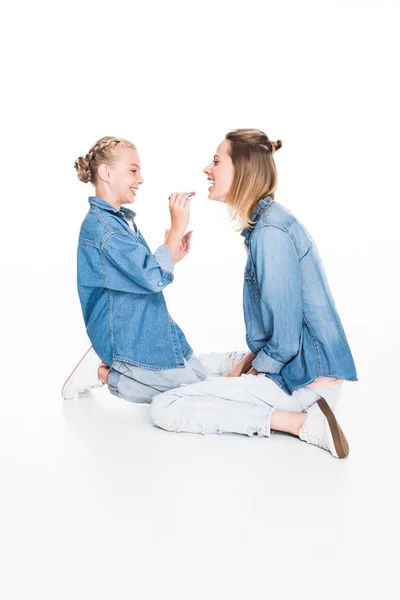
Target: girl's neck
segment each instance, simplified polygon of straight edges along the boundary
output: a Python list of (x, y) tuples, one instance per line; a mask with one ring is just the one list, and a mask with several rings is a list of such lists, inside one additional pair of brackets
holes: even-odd
[(108, 190), (103, 187), (98, 186), (95, 191), (96, 195), (96, 196), (102, 199), (111, 205), (118, 210), (120, 210), (121, 204), (118, 200), (109, 193)]

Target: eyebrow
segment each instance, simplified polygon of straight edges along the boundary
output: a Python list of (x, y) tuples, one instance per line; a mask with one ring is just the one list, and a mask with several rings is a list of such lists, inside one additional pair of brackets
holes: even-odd
[(140, 168), (139, 165), (135, 164), (137, 163), (132, 163), (128, 166), (135, 166), (139, 168)]
[(214, 158), (220, 158), (219, 155), (215, 154), (217, 155), (214, 155)]

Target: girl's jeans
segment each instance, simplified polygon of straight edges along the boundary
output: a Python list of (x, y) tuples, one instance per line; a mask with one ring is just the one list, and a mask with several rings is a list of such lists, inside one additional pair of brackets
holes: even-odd
[[(200, 433), (219, 433), (230, 432), (250, 435), (270, 436), (272, 415), (275, 409), (297, 412), (304, 412), (321, 397), (325, 398), (330, 406), (334, 410), (339, 399), (342, 383), (330, 387), (315, 389), (305, 387), (297, 389), (289, 396), (270, 379), (261, 374), (229, 378), (225, 377), (247, 352), (231, 352), (206, 354), (190, 358), (185, 368), (157, 371), (142, 369), (121, 363), (113, 364), (113, 368), (110, 372), (109, 386), (111, 392), (130, 401), (151, 403), (151, 416), (154, 424), (169, 431)], [(123, 371), (116, 371), (116, 367)]]

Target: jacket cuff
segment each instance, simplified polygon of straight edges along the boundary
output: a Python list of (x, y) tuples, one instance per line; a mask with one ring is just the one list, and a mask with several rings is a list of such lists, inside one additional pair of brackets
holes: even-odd
[(279, 374), (285, 365), (269, 356), (262, 348), (257, 354), (255, 359), (253, 360), (252, 365), (257, 371), (262, 373)]
[(159, 264), (162, 270), (173, 274), (174, 268), (174, 264), (171, 249), (165, 244), (161, 245), (154, 253), (155, 258)]

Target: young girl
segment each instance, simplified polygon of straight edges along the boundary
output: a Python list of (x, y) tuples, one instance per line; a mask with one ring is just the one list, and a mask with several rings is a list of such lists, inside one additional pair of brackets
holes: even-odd
[(250, 351), (231, 372), (227, 378), (209, 378), (205, 381), (157, 395), (151, 406), (153, 423), (166, 430), (205, 433), (233, 432), (251, 435), (270, 436), (272, 430), (287, 432), (331, 452), (334, 457), (343, 458), (349, 453), (348, 443), (332, 411), (337, 404), (343, 380), (355, 381), (357, 377), (353, 359), (328, 284), (322, 263), (312, 238), (302, 224), (285, 208), (273, 200), (278, 178), (272, 154), (282, 146), (282, 142), (271, 142), (263, 132), (252, 129), (231, 131), (219, 146), (213, 162), (203, 170), (212, 184), (209, 190), (209, 199), (227, 203), (241, 225), (248, 257), (244, 275), (244, 292), (243, 301), (247, 343)]
[(163, 294), (164, 288), (173, 281), (174, 265), (189, 253), (191, 232), (185, 234), (189, 219), (189, 199), (187, 193), (173, 193), (170, 198), (171, 225), (163, 245), (152, 254), (135, 221), (135, 213), (121, 205), (132, 204), (143, 182), (140, 159), (136, 148), (132, 143), (120, 138), (104, 137), (97, 142), (85, 157), (78, 158), (75, 162), (78, 177), (83, 183), (91, 182), (95, 187), (95, 196), (89, 197), (90, 208), (80, 228), (78, 254), (78, 291), (87, 332), (93, 346), (86, 354), (65, 383), (62, 392), (64, 398), (73, 398), (75, 394), (106, 383), (113, 394), (134, 402), (150, 402), (155, 394), (178, 386), (204, 380), (207, 374), (227, 374), (245, 353), (232, 353), (203, 355), (201, 363), (194, 355), (182, 331), (169, 314)]

